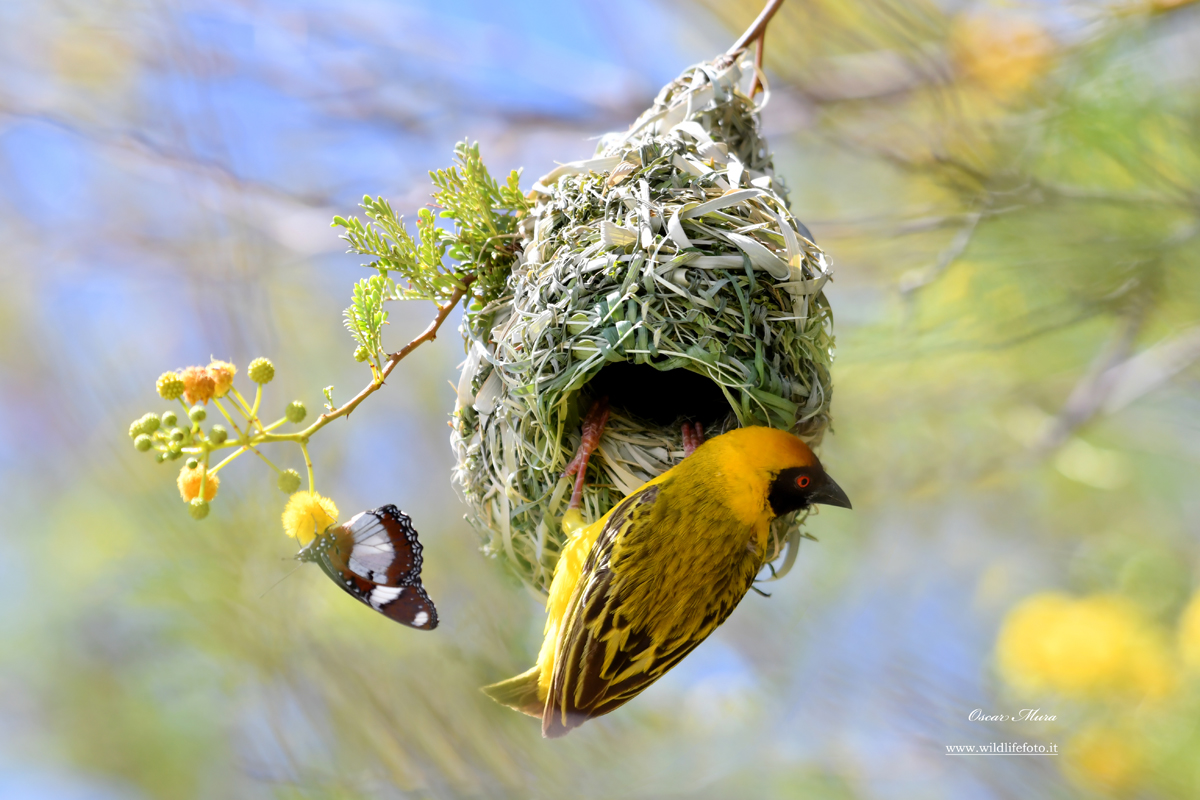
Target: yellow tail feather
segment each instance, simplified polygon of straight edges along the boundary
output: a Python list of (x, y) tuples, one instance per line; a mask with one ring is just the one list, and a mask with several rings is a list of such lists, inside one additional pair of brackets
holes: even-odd
[(536, 664), (533, 668), (512, 678), (484, 687), (480, 690), (496, 701), (527, 715), (542, 718), (545, 702), (538, 698), (538, 689), (540, 669)]

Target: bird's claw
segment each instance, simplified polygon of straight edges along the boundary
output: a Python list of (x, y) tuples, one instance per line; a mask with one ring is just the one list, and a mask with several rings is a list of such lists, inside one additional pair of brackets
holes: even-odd
[(682, 435), (685, 457), (689, 456), (703, 443), (704, 438), (702, 422), (690, 423), (686, 422), (682, 424)]
[(606, 396), (595, 401), (582, 423), (581, 444), (576, 454), (563, 473), (563, 478), (575, 474), (576, 480), (568, 509), (580, 508), (582, 502), (582, 494), (585, 483), (586, 468), (590, 457), (599, 444), (600, 438), (609, 417), (609, 404)]

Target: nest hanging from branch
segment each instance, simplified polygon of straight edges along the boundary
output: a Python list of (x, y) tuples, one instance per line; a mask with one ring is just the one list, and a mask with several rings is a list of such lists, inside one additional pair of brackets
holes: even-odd
[[(829, 424), (832, 315), (822, 290), (831, 266), (804, 226), (791, 216), (748, 90), (757, 73), (752, 63), (724, 57), (690, 68), (666, 87), (626, 133), (606, 135), (595, 158), (560, 166), (536, 183), (529, 195), (535, 206), (521, 226), (523, 249), (506, 284), (479, 310), (468, 313), (462, 328), (467, 347), (452, 425), (457, 464), (455, 475), (487, 553), (498, 558), (539, 594), (547, 589), (563, 540), (559, 525), (573, 482), (561, 474), (580, 443), (580, 422), (595, 397), (609, 396), (611, 416), (588, 470), (584, 518), (597, 519), (628, 493), (682, 459), (681, 421), (702, 421), (708, 437), (742, 425), (768, 425), (793, 431), (815, 446)], [(796, 553), (801, 522), (790, 517), (776, 521), (772, 572), (785, 573)]]

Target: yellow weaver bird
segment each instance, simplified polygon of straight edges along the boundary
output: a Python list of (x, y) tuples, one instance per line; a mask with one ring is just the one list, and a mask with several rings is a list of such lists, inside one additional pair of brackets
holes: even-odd
[(725, 620), (750, 588), (766, 557), (772, 519), (816, 503), (851, 508), (847, 495), (826, 473), (808, 446), (791, 434), (764, 426), (733, 430), (701, 444), (679, 464), (640, 487), (593, 524), (584, 526), (577, 510), (569, 511), (563, 529), (571, 529), (571, 516), (577, 519), (556, 567), (548, 597), (545, 639), (533, 669), (482, 689), (494, 700), (542, 720), (543, 737), (559, 737), (591, 718), (611, 712), (637, 695), (681, 660)]

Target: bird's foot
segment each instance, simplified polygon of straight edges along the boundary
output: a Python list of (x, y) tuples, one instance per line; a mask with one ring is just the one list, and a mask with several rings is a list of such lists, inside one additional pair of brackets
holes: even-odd
[(702, 423), (688, 423), (686, 422), (682, 424), (682, 434), (685, 457), (689, 456), (704, 442), (704, 436)]
[(578, 451), (564, 472), (564, 476), (576, 475), (575, 485), (568, 509), (578, 509), (581, 505), (587, 465), (591, 455), (599, 444), (600, 438), (609, 416), (609, 404), (606, 396), (594, 402), (582, 424), (582, 440)]

